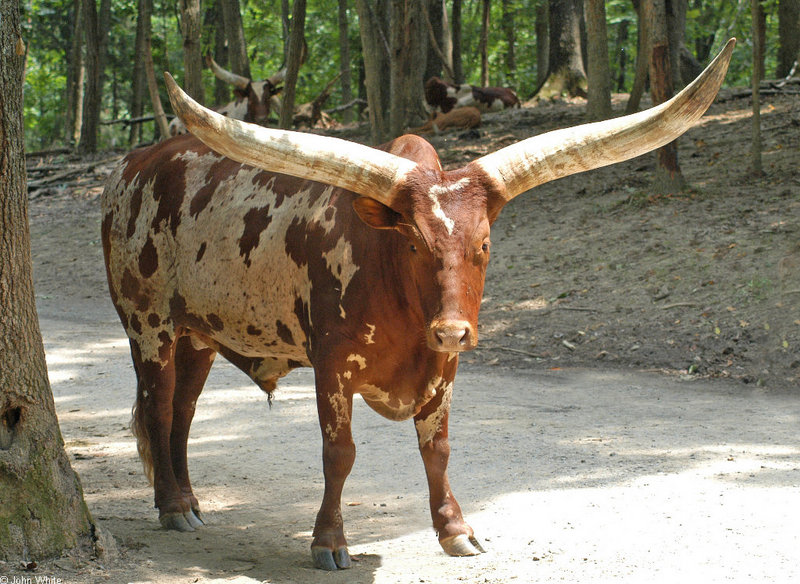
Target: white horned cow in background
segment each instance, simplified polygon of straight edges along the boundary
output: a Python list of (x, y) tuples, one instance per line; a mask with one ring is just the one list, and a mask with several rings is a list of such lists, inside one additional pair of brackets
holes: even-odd
[(328, 570), (350, 567), (341, 511), (342, 488), (356, 458), (350, 418), (355, 393), (380, 414), (394, 420), (413, 419), (427, 477), (431, 518), (441, 547), (450, 555), (474, 555), (483, 551), (448, 484), (448, 420), (459, 353), (476, 347), (478, 316), (490, 252), (490, 227), (508, 201), (541, 183), (635, 157), (670, 142), (692, 126), (712, 102), (723, 80), (733, 48), (732, 40), (697, 80), (668, 102), (634, 115), (541, 134), (486, 155), (456, 170), (444, 171), (431, 144), (409, 134), (377, 149), (330, 137), (264, 128), (221, 116), (196, 104), (166, 75), (173, 106), (192, 133), (129, 154), (112, 174), (102, 197), (102, 239), (111, 296), (128, 336), (138, 381), (133, 424), (140, 455), (153, 477), (155, 500), (163, 527), (190, 531), (201, 526), (199, 505), (190, 484), (185, 448), (195, 404), (218, 352), (249, 375), (265, 392), (273, 392), (278, 379), (297, 366), (314, 367), (325, 486), (310, 545), (315, 565)]
[[(214, 109), (217, 113), (235, 119), (262, 125), (266, 125), (269, 119), (270, 114), (274, 112), (280, 115), (281, 100), (278, 94), (282, 89), (279, 85), (284, 82), (286, 74), (286, 67), (264, 80), (255, 82), (248, 78), (234, 73), (223, 68), (208, 54), (206, 60), (207, 65), (214, 73), (218, 79), (233, 85), (235, 100)], [(179, 117), (174, 117), (169, 124), (169, 133), (172, 137), (187, 133), (186, 127)]]
[(426, 103), (432, 112), (449, 113), (453, 108), (470, 107), (476, 107), (482, 112), (493, 112), (512, 107), (520, 107), (520, 101), (513, 89), (501, 87), (479, 87), (466, 84), (458, 85), (443, 80), (438, 77), (431, 77), (425, 82), (424, 93)]

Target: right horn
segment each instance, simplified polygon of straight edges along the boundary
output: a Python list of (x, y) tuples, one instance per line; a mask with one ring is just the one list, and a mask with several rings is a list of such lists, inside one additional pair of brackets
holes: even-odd
[(549, 132), (524, 140), (482, 157), (470, 163), (477, 165), (496, 180), (506, 201), (536, 186), (562, 177), (627, 160), (658, 148), (672, 141), (689, 129), (705, 112), (715, 98), (724, 79), (736, 40), (731, 38), (720, 53), (694, 81), (670, 100), (645, 111), (617, 118)]
[(223, 68), (212, 58), (210, 54), (206, 54), (206, 60), (207, 64), (212, 70), (216, 77), (222, 81), (232, 84), (237, 88), (243, 90), (247, 89), (248, 85), (250, 84), (251, 80), (243, 76), (234, 73)]

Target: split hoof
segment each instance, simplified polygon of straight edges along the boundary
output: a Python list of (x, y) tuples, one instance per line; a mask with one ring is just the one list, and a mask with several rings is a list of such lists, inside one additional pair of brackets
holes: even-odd
[(182, 532), (193, 532), (204, 524), (191, 510), (184, 513), (176, 512), (163, 515), (158, 519), (164, 529)]
[(464, 534), (460, 534), (440, 541), (440, 544), (445, 552), (452, 556), (471, 556), (478, 555), (486, 552), (475, 537)]
[(347, 547), (341, 547), (335, 550), (321, 547), (312, 547), (312, 555), (314, 562), (316, 568), (328, 571), (335, 571), (339, 569), (347, 569), (351, 567), (351, 561)]

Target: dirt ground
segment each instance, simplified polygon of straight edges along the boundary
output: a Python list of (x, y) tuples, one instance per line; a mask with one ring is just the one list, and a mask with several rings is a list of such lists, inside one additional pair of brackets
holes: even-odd
[[(73, 556), (42, 564), (33, 575), (0, 563), (0, 576), (61, 578), (63, 582), (400, 582), (659, 581), (687, 576), (706, 581), (788, 581), (799, 577), (800, 458), (800, 97), (766, 95), (762, 114), (764, 177), (749, 173), (750, 101), (727, 93), (680, 142), (680, 161), (690, 191), (653, 197), (648, 191), (654, 168), (653, 155), (547, 184), (510, 202), (494, 226), (492, 255), (481, 316), (479, 349), (462, 357), (451, 419), (451, 483), (487, 554), (472, 558), (446, 558), (430, 530), (424, 474), (411, 425), (384, 421), (358, 401), (353, 418), (359, 459), (345, 489), (345, 525), (356, 567), (330, 575), (312, 569), (308, 545), (323, 486), (311, 371), (294, 372), (279, 387), (273, 406), (240, 372), (219, 360), (201, 398), (189, 446), (192, 477), (209, 525), (193, 535), (161, 531), (128, 427), (135, 381), (122, 329), (107, 297), (99, 238), (99, 187), (93, 186), (111, 167), (95, 166), (85, 183), (39, 192), (30, 207), (37, 299), (53, 389), (66, 445), (95, 519), (113, 544), (102, 559)], [(558, 103), (486, 116), (477, 134), (446, 134), (431, 138), (447, 166), (456, 166), (517, 139), (582, 122), (582, 104)]]

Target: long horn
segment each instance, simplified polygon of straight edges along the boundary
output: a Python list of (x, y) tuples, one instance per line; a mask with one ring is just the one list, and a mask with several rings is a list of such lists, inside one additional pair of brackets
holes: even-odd
[(338, 138), (267, 128), (226, 117), (203, 107), (181, 90), (170, 74), (164, 73), (167, 89), (173, 109), (191, 132), (212, 149), (236, 161), (274, 172), (283, 173), (340, 187), (377, 200), (391, 207), (398, 190), (402, 185), (407, 174), (418, 165), (405, 158)]
[(473, 161), (505, 188), (504, 197), (509, 200), (536, 186), (562, 177), (627, 160), (658, 148), (672, 141), (689, 129), (705, 112), (715, 98), (725, 76), (736, 40), (731, 38), (720, 53), (700, 75), (697, 79), (670, 100), (645, 111), (613, 119), (550, 132), (521, 141)]
[(247, 89), (248, 85), (250, 84), (251, 80), (243, 76), (234, 73), (223, 68), (212, 58), (210, 54), (206, 54), (206, 60), (207, 64), (212, 70), (216, 77), (222, 81), (232, 84), (237, 88), (243, 90)]

